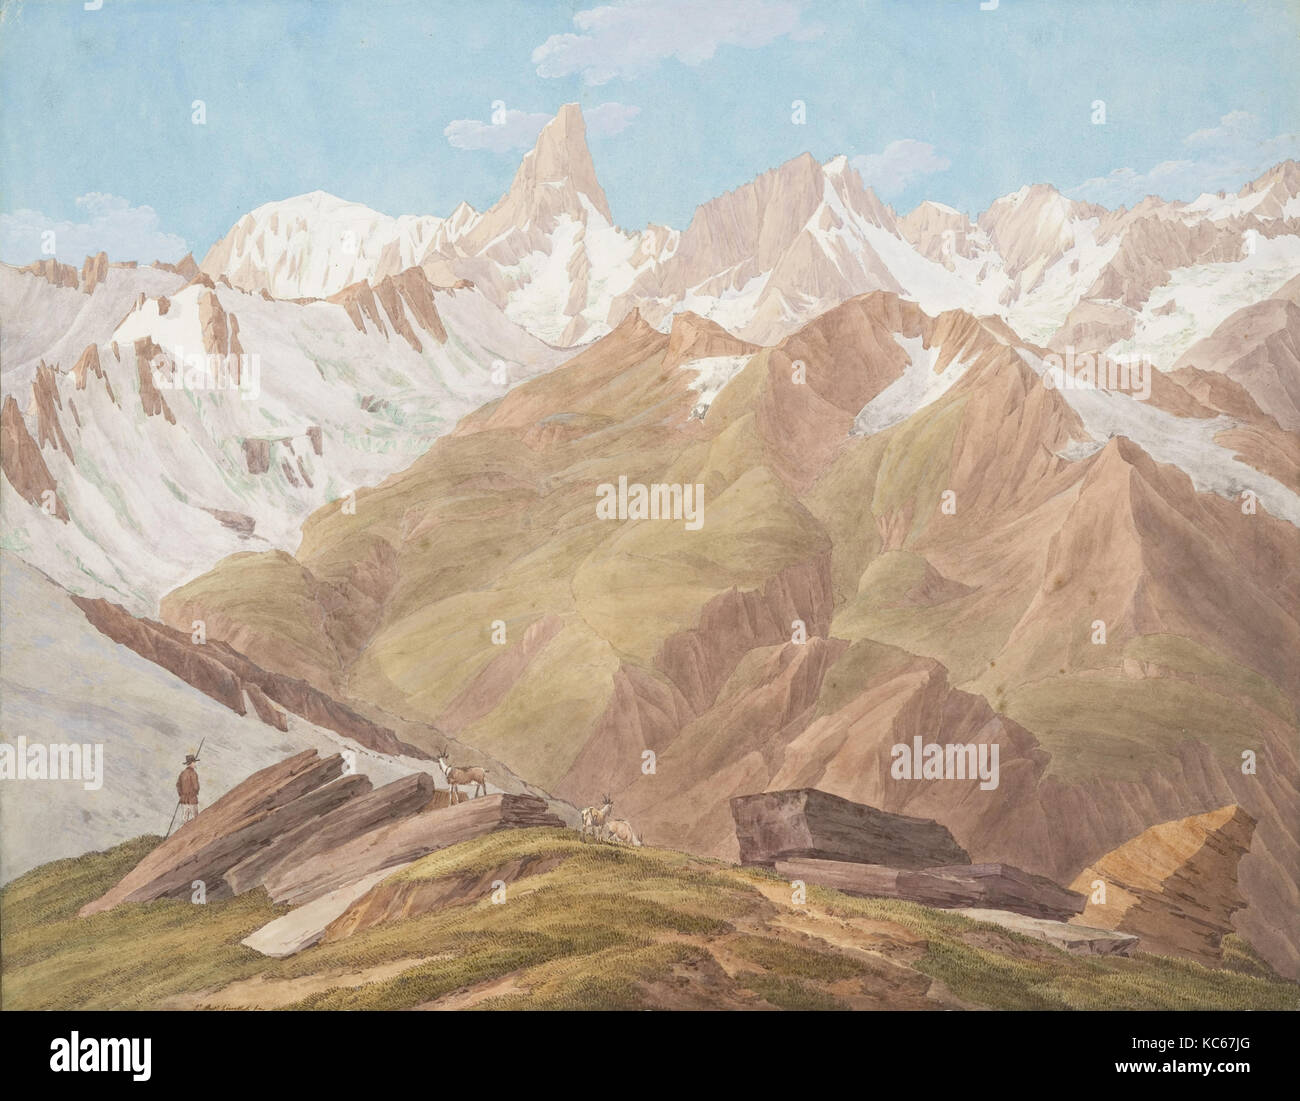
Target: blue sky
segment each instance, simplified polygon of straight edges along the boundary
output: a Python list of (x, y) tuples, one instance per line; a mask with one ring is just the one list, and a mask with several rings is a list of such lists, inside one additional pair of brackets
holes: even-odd
[[(593, 156), (617, 223), (634, 229), (653, 221), (684, 229), (696, 205), (800, 153), (851, 156), (886, 200), (902, 211), (929, 197), (975, 214), (997, 196), (1038, 181), (1112, 207), (1151, 192), (1187, 200), (1204, 190), (1234, 189), (1276, 160), (1300, 154), (1300, 15), (1289, 0), (999, 0), (996, 10), (980, 11), (980, 0), (621, 0), (612, 3), (481, 0), (473, 4), (387, 0), (106, 0), (89, 12), (80, 0), (4, 0), (0, 28), (0, 259), (24, 263), (39, 257), (41, 227), (59, 227), (60, 259), (77, 262), (92, 245), (123, 259), (174, 259), (190, 248), (200, 257), (245, 212), (265, 202), (320, 188), (387, 213), (448, 214), (462, 198), (482, 210), (502, 194), (541, 120), (566, 102), (580, 102), (589, 116)], [(192, 123), (194, 100), (204, 100), (206, 123)], [(1095, 100), (1105, 101), (1106, 123), (1092, 123)], [(806, 123), (792, 122), (793, 101), (805, 103)]]

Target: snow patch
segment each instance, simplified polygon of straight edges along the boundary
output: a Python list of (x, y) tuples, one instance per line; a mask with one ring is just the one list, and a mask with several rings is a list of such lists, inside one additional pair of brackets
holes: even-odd
[(1200, 420), (1178, 416), (1119, 391), (1065, 385), (1064, 373), (1059, 366), (1050, 366), (1028, 350), (1017, 349), (1023, 361), (1041, 377), (1050, 371), (1058, 392), (1079, 416), (1094, 445), (1089, 451), (1077, 444), (1065, 458), (1084, 457), (1103, 446), (1108, 439), (1121, 435), (1139, 445), (1158, 463), (1173, 465), (1186, 472), (1197, 492), (1211, 492), (1236, 501), (1244, 489), (1253, 491), (1264, 509), (1300, 528), (1300, 496), (1276, 480), (1235, 458), (1234, 453), (1214, 440), (1218, 434), (1239, 424), (1228, 416)]
[(968, 366), (956, 357), (938, 374), (934, 369), (942, 348), (936, 346), (926, 350), (922, 338), (895, 337), (895, 341), (908, 354), (909, 362), (902, 375), (879, 392), (858, 414), (851, 429), (851, 435), (869, 436), (893, 427), (940, 398), (962, 377)]
[(695, 410), (702, 415), (725, 387), (750, 361), (751, 355), (705, 357), (684, 362), (679, 369), (693, 371), (696, 377), (687, 384), (701, 395)]

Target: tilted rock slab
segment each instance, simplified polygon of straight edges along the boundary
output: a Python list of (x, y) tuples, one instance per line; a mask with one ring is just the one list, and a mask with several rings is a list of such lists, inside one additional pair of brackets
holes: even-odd
[(1112, 955), (1129, 956), (1139, 942), (1138, 936), (1108, 930), (1092, 928), (1081, 924), (1036, 918), (1004, 910), (976, 908), (964, 908), (956, 911), (975, 920), (1000, 926), (1010, 931), (1044, 941), (1073, 954), (1084, 955)]
[[(366, 775), (345, 774), (342, 755), (321, 758), (313, 748), (254, 774), (223, 796), (154, 850), (110, 891), (81, 910), (83, 916), (103, 911), (121, 903), (189, 897), (195, 879), (204, 882), (207, 899), (225, 898), (256, 888), (305, 864), (333, 866), (332, 851), (409, 817), (430, 812), (436, 817), (449, 807), (449, 792), (436, 790), (432, 775), (414, 772), (375, 790)], [(544, 813), (538, 816), (531, 803), (469, 817), (471, 822), (489, 821), (489, 828), (541, 818), (551, 825), (544, 801), (533, 797)]]
[(164, 623), (133, 616), (122, 607), (102, 599), (72, 595), (72, 599), (93, 626), (103, 634), (172, 673), (242, 716), (246, 714), (245, 693), (261, 721), (286, 731), (288, 719), (273, 704), (381, 753), (429, 759), (429, 753), (399, 740), (393, 731), (374, 723), (300, 678), (266, 671), (222, 641), (213, 638), (199, 645), (188, 634)]
[(401, 778), (380, 788), (357, 795), (322, 816), (313, 818), (290, 830), (277, 836), (229, 869), (223, 877), (236, 895), (257, 886), (282, 866), (299, 863), (335, 848), (378, 827), (428, 808), (434, 797), (434, 780), (428, 773), (419, 772)]
[(934, 821), (886, 812), (815, 789), (805, 788), (733, 797), (730, 804), (743, 864), (773, 865), (776, 861), (806, 858), (821, 861), (844, 861), (903, 869), (970, 864), (970, 858), (945, 827)]
[[(102, 912), (122, 903), (188, 895), (193, 879), (203, 880), (211, 892), (226, 871), (274, 836), (276, 828), (291, 829), (306, 818), (329, 810), (333, 795), (308, 804), (312, 814), (300, 817), (302, 810), (285, 816), (277, 813), (341, 777), (345, 766), (341, 754), (323, 758), (311, 748), (257, 772), (226, 793), (152, 851), (114, 887), (79, 910), (81, 916)], [(347, 797), (359, 793), (358, 786), (370, 787), (368, 779), (356, 777), (338, 793)], [(240, 842), (232, 845), (231, 838), (238, 834)]]
[[(1088, 894), (1088, 903), (1079, 920), (1087, 925), (1137, 934), (1143, 951), (1190, 958), (1213, 964), (1221, 961), (1223, 936), (1233, 930), (1231, 915), (1246, 904), (1237, 884), (1237, 865), (1250, 848), (1256, 820), (1241, 807), (1231, 803), (1210, 812), (1154, 825), (1081, 871), (1071, 886)], [(1100, 879), (1105, 885), (1105, 902), (1092, 903), (1093, 884)]]
[(396, 867), (433, 852), (500, 829), (545, 826), (564, 827), (564, 820), (549, 811), (546, 801), (537, 796), (500, 793), (477, 798), (438, 810), (430, 810), (379, 828), (305, 861), (282, 864), (262, 883), (274, 902), (305, 903), (382, 869)]
[(355, 902), (383, 880), (407, 865), (392, 868), (386, 868), (326, 894), (275, 919), (244, 938), (240, 943), (270, 957), (286, 958), (318, 943), (324, 935), (327, 928)]
[(842, 861), (804, 858), (777, 861), (774, 868), (780, 875), (861, 896), (899, 899), (939, 908), (974, 907), (1008, 911), (1032, 917), (1063, 921), (1083, 911), (1086, 897), (1051, 881), (1005, 864), (970, 864), (912, 870)]

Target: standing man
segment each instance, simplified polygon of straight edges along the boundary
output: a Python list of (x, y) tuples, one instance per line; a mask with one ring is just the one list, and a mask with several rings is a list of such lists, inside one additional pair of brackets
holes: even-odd
[(185, 756), (185, 766), (178, 778), (176, 785), (181, 811), (180, 822), (182, 826), (196, 817), (198, 813), (198, 797), (200, 785), (196, 770), (194, 766), (198, 758), (193, 754)]

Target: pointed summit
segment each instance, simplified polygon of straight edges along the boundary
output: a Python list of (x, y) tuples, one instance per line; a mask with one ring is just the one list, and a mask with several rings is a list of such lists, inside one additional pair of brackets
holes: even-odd
[(613, 221), (604, 191), (598, 181), (586, 140), (585, 122), (579, 104), (571, 103), (562, 106), (556, 116), (542, 130), (533, 149), (523, 160), (511, 188), (512, 195), (522, 188), (531, 190), (541, 185), (566, 184), (589, 199), (608, 221)]
[(585, 124), (578, 104), (566, 104), (542, 130), (533, 149), (525, 155), (506, 194), (486, 213), (466, 244), (468, 248), (480, 247), (508, 232), (534, 228), (548, 234), (563, 215), (586, 222), (584, 201), (611, 225), (612, 218), (606, 197), (597, 179), (586, 141)]

